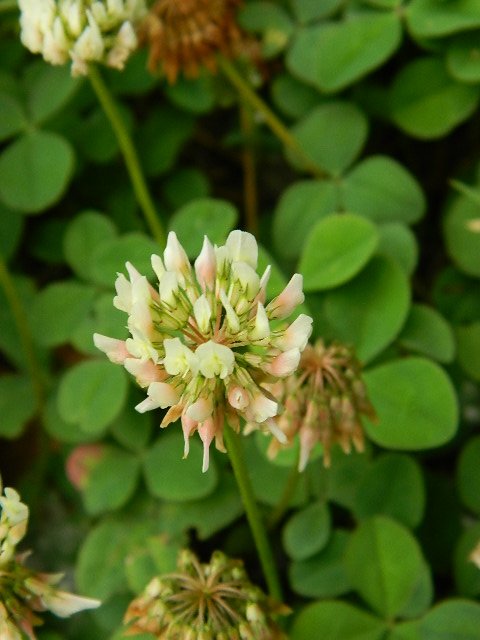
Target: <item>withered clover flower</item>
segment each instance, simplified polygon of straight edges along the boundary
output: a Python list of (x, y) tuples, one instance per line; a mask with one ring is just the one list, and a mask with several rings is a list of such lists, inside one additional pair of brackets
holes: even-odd
[[(327, 347), (322, 340), (318, 340), (314, 345), (308, 344), (302, 354), (298, 369), (293, 375), (272, 385), (268, 385), (268, 389), (284, 404), (284, 412), (275, 418), (278, 427), (285, 435), (287, 442), (285, 446), (291, 446), (298, 435), (300, 445), (299, 470), (303, 472), (308, 462), (313, 448), (319, 442), (323, 447), (323, 462), (325, 467), (329, 467), (331, 462), (330, 452), (333, 445), (337, 442), (345, 453), (350, 453), (352, 445), (360, 453), (364, 448), (364, 438), (361, 420), (362, 415), (375, 419), (375, 412), (367, 396), (366, 388), (361, 376), (361, 366), (352, 349), (336, 342)], [(273, 458), (284, 444), (278, 438), (271, 441), (268, 453)]]
[(37, 640), (33, 627), (42, 624), (42, 619), (36, 614), (48, 610), (60, 617), (67, 617), (79, 611), (98, 607), (100, 603), (98, 600), (78, 596), (58, 589), (57, 586), (64, 574), (50, 574), (34, 572), (24, 565), (29, 553), (16, 555), (16, 546), (23, 538), (27, 530), (29, 511), (27, 506), (21, 502), (19, 494), (13, 488), (5, 488), (4, 495), (0, 497), (1, 514), (0, 519), (0, 639), (5, 640), (21, 640), (26, 636), (31, 640)]
[(115, 363), (122, 364), (147, 391), (148, 397), (135, 408), (140, 412), (158, 408), (170, 408), (160, 424), (163, 428), (180, 417), (185, 440), (184, 456), (188, 454), (190, 436), (197, 431), (204, 445), (203, 471), (209, 467), (209, 445), (215, 439), (217, 449), (224, 451), (223, 436), (224, 422), (239, 432), (240, 417), (285, 441), (285, 436), (272, 419), (280, 410), (279, 404), (263, 385), (291, 374), (296, 368), (311, 332), (312, 318), (302, 314), (290, 325), (283, 322), (303, 300), (302, 277), (296, 273), (281, 294), (265, 305), (270, 266), (260, 278), (256, 271), (258, 250), (255, 238), (247, 232), (232, 231), (224, 246), (214, 247), (207, 238), (193, 268), (175, 233), (170, 232), (163, 260), (157, 255), (152, 255), (152, 266), (160, 284), (156, 289), (128, 262), (129, 281), (123, 274), (117, 277), (114, 305), (128, 314), (128, 326), (131, 337), (123, 341), (96, 334), (93, 342)]
[(140, 30), (141, 40), (149, 46), (149, 67), (152, 72), (163, 70), (169, 82), (174, 83), (180, 71), (188, 77), (197, 77), (200, 69), (203, 65), (214, 73), (216, 69), (216, 54), (233, 55), (244, 39), (236, 20), (236, 11), (242, 0), (157, 0), (153, 5)]
[(146, 0), (19, 0), (21, 35), (22, 42), (32, 53), (41, 53), (45, 60), (54, 65), (62, 65), (72, 61), (72, 75), (87, 75), (89, 63), (100, 62), (114, 68), (123, 69), (126, 61), (138, 44), (136, 29), (138, 22), (146, 15)]
[(274, 620), (274, 616), (287, 614), (289, 610), (286, 606), (276, 603), (250, 582), (241, 561), (230, 559), (219, 551), (214, 552), (208, 564), (201, 564), (193, 552), (185, 550), (179, 553), (177, 572), (154, 578), (147, 586), (142, 594), (129, 605), (124, 621), (127, 626), (126, 636), (149, 632), (159, 640), (282, 640), (287, 639)]

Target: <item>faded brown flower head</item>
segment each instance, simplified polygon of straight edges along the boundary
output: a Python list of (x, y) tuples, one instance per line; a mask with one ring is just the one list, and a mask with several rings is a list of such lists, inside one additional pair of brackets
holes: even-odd
[(350, 453), (352, 446), (359, 452), (364, 451), (364, 438), (361, 420), (362, 415), (375, 420), (375, 411), (367, 396), (366, 388), (361, 378), (361, 365), (350, 348), (339, 343), (334, 343), (327, 347), (322, 340), (318, 340), (313, 347), (310, 343), (304, 350), (297, 371), (286, 379), (276, 382), (269, 389), (284, 407), (284, 411), (275, 418), (277, 425), (287, 438), (287, 445), (272, 441), (268, 453), (273, 458), (282, 447), (291, 445), (298, 433), (300, 444), (299, 470), (304, 470), (315, 445), (319, 442), (323, 447), (323, 461), (325, 467), (329, 467), (331, 462), (330, 452), (333, 445), (337, 442), (346, 454)]
[(143, 593), (130, 604), (124, 620), (128, 627), (126, 635), (149, 633), (162, 640), (287, 640), (275, 621), (273, 615), (289, 613), (288, 607), (275, 603), (258, 588), (250, 582), (241, 561), (230, 559), (221, 552), (214, 552), (208, 564), (201, 564), (193, 552), (185, 550), (178, 555), (178, 572), (155, 578), (149, 583)]
[(141, 40), (149, 46), (150, 50), (148, 63), (150, 71), (156, 72), (162, 69), (170, 83), (174, 83), (179, 73), (183, 72), (187, 77), (197, 77), (201, 67), (205, 66), (212, 72), (216, 72), (216, 55), (220, 52), (227, 56), (233, 55), (239, 47), (244, 36), (236, 22), (236, 11), (242, 0), (156, 0), (141, 29)]

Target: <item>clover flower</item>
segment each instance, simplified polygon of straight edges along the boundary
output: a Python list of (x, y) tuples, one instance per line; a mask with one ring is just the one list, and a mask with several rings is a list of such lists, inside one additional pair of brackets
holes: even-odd
[(172, 84), (181, 70), (188, 77), (198, 77), (200, 67), (204, 66), (214, 73), (216, 69), (216, 54), (232, 55), (244, 39), (236, 20), (236, 12), (241, 0), (156, 0), (141, 29), (141, 39), (150, 46), (149, 67), (153, 73), (161, 68)]
[(174, 232), (170, 232), (163, 260), (157, 255), (152, 256), (152, 267), (159, 281), (156, 289), (128, 262), (129, 281), (123, 274), (117, 277), (114, 305), (128, 314), (128, 326), (131, 337), (124, 341), (94, 334), (95, 345), (107, 354), (111, 361), (123, 365), (147, 391), (147, 398), (136, 407), (140, 413), (160, 407), (168, 410), (161, 423), (163, 428), (180, 417), (185, 441), (184, 456), (189, 453), (189, 437), (197, 431), (204, 445), (203, 471), (209, 467), (209, 445), (214, 438), (218, 450), (225, 451), (222, 435), (225, 421), (238, 432), (240, 416), (285, 441), (284, 435), (272, 419), (282, 409), (263, 384), (290, 375), (296, 368), (311, 331), (312, 319), (302, 314), (290, 325), (282, 321), (303, 301), (302, 276), (295, 274), (282, 293), (265, 306), (266, 290), (270, 266), (260, 279), (256, 271), (258, 248), (254, 237), (246, 232), (232, 231), (223, 247), (214, 247), (206, 237), (193, 269)]
[(273, 616), (278, 614), (283, 615), (289, 612), (288, 608), (273, 601), (251, 583), (240, 560), (232, 560), (219, 551), (214, 552), (208, 564), (201, 564), (193, 552), (185, 550), (178, 555), (177, 572), (155, 578), (148, 584), (143, 593), (129, 604), (124, 620), (128, 628), (126, 635), (134, 635), (147, 632), (159, 640), (282, 640), (286, 637), (275, 622)]
[(35, 572), (26, 567), (24, 563), (29, 554), (15, 555), (17, 544), (24, 538), (27, 528), (29, 511), (27, 506), (21, 502), (19, 494), (13, 489), (5, 488), (4, 495), (0, 497), (1, 514), (0, 519), (0, 639), (5, 640), (22, 640), (25, 634), (30, 640), (37, 640), (33, 628), (43, 623), (37, 613), (48, 610), (60, 617), (67, 617), (79, 611), (99, 607), (100, 601), (79, 596), (58, 589), (57, 585), (64, 574), (49, 574)]
[(87, 75), (89, 63), (100, 62), (117, 69), (123, 69), (126, 61), (137, 46), (136, 26), (147, 10), (145, 0), (19, 0), (21, 35), (22, 42), (32, 53), (41, 53), (46, 61), (54, 65), (62, 65), (72, 60), (72, 76)]
[[(284, 412), (275, 419), (277, 426), (285, 436), (286, 446), (290, 446), (298, 434), (300, 447), (299, 470), (304, 471), (313, 448), (319, 442), (323, 447), (323, 461), (325, 467), (329, 467), (331, 462), (330, 452), (333, 444), (338, 443), (345, 453), (350, 453), (352, 444), (357, 451), (361, 452), (364, 448), (364, 439), (361, 418), (362, 414), (375, 420), (375, 412), (367, 396), (366, 389), (361, 377), (361, 365), (350, 348), (336, 342), (328, 347), (319, 339), (314, 346), (309, 343), (303, 352), (298, 369), (293, 375), (268, 387), (271, 393), (276, 395), (284, 405)], [(269, 455), (272, 459), (284, 444), (278, 438), (270, 442)], [(247, 424), (247, 431), (252, 429)]]

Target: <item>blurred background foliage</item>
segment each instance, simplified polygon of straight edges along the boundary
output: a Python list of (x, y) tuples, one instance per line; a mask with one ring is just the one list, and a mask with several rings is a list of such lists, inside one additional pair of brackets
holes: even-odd
[[(272, 462), (266, 458), (266, 439), (260, 434), (247, 438), (248, 464), (258, 499), (267, 518), (283, 504), (272, 538), (293, 613), (290, 632), (293, 639), (415, 640), (480, 637), (480, 571), (467, 559), (480, 536), (480, 0), (302, 0), (252, 1), (242, 4), (237, 23), (259, 43), (255, 61), (241, 59), (220, 64), (217, 75), (204, 70), (194, 79), (180, 75), (175, 85), (146, 71), (146, 51), (136, 52), (123, 73), (101, 69), (133, 139), (165, 229), (175, 230), (191, 258), (198, 253), (204, 233), (219, 244), (235, 226), (252, 230), (261, 242), (261, 264), (273, 264), (271, 295), (278, 293), (295, 270), (304, 273), (307, 311), (314, 317), (314, 336), (352, 344), (364, 366), (366, 383), (379, 421), (366, 423), (367, 452), (347, 456), (334, 449), (331, 468), (323, 468), (321, 455), (312, 460), (285, 504), (296, 453), (287, 451)], [(245, 559), (251, 577), (261, 582), (243, 511), (226, 457), (216, 453), (207, 474), (201, 474), (201, 443), (193, 441), (188, 461), (181, 460), (182, 434), (175, 426), (160, 434), (158, 415), (137, 415), (132, 407), (142, 396), (122, 370), (105, 361), (92, 344), (93, 331), (126, 338), (123, 315), (112, 307), (113, 282), (128, 259), (143, 273), (150, 273), (149, 256), (161, 250), (141, 217), (113, 131), (87, 80), (72, 79), (67, 67), (51, 67), (26, 52), (19, 42), (16, 10), (0, 13), (0, 466), (6, 484), (19, 487), (32, 509), (30, 540), (36, 552), (32, 561), (51, 570), (67, 570), (80, 591), (105, 601), (100, 609), (65, 623), (50, 619), (41, 640), (120, 638), (119, 626), (126, 606), (154, 574), (173, 569), (176, 550), (187, 543), (206, 555), (216, 546)], [(296, 144), (284, 144), (268, 126), (268, 113), (250, 100), (247, 86), (277, 115)], [(74, 488), (65, 470), (82, 475), (80, 485)]]

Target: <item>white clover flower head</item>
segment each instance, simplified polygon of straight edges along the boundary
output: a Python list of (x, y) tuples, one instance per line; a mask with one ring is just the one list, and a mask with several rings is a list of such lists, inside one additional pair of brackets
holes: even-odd
[(162, 428), (180, 418), (185, 441), (185, 456), (189, 449), (189, 438), (197, 431), (204, 445), (203, 471), (208, 468), (208, 450), (213, 439), (218, 450), (224, 451), (223, 438), (224, 423), (238, 431), (241, 417), (258, 428), (284, 438), (284, 434), (271, 419), (279, 413), (280, 405), (264, 386), (288, 375), (295, 369), (310, 335), (312, 320), (303, 314), (290, 325), (284, 320), (303, 298), (300, 275), (296, 274), (281, 294), (265, 305), (266, 287), (270, 271), (269, 267), (260, 279), (256, 271), (258, 248), (254, 237), (246, 232), (232, 231), (224, 246), (214, 247), (206, 237), (193, 269), (175, 233), (170, 232), (163, 258), (152, 256), (152, 268), (158, 279), (158, 289), (154, 288), (127, 262), (128, 280), (122, 273), (117, 277), (114, 305), (129, 315), (127, 324), (131, 335), (125, 342), (95, 334), (94, 342), (114, 363), (121, 364), (136, 377), (140, 385), (147, 388), (147, 398), (135, 407), (141, 412), (158, 408), (169, 409), (161, 423)]
[(128, 58), (138, 45), (136, 27), (147, 13), (146, 0), (108, 0), (104, 2), (96, 0), (19, 0), (21, 36), (22, 43), (33, 53), (40, 53), (46, 61), (54, 65), (61, 65), (72, 61), (72, 76), (88, 74), (88, 64), (98, 62), (117, 69), (123, 69)]

